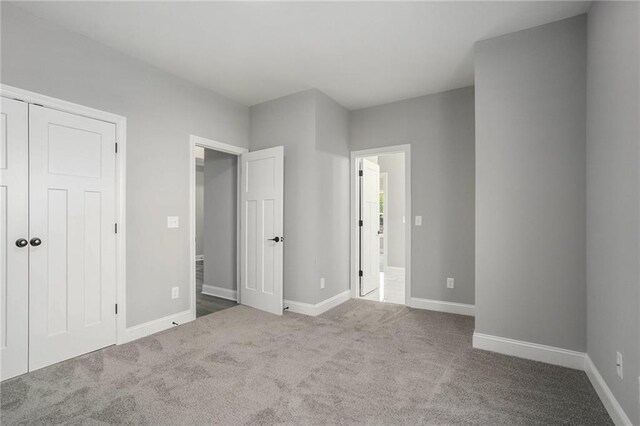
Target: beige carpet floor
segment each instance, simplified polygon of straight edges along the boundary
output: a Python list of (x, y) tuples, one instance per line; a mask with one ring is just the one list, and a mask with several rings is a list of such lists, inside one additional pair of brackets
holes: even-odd
[(204, 316), (191, 323), (128, 344), (111, 347), (4, 382), (1, 386), (1, 424), (165, 424), (169, 425), (224, 424), (528, 424), (611, 424), (608, 415), (583, 372), (471, 349), (474, 318), (412, 309), (405, 306), (353, 299), (317, 318), (288, 313), (281, 317), (239, 306)]

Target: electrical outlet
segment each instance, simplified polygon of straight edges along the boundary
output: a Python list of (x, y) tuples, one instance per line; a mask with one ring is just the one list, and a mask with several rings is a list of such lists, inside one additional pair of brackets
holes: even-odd
[(421, 226), (422, 224), (422, 216), (415, 216), (415, 225), (417, 226)]
[(321, 278), (320, 281), (320, 288), (323, 289), (325, 288), (325, 278)]
[(171, 293), (172, 299), (176, 299), (179, 298), (179, 287), (172, 287), (172, 291)]
[(618, 375), (622, 380), (623, 378), (623, 357), (621, 353), (620, 352), (616, 352), (616, 371)]
[(167, 228), (179, 228), (179, 217), (177, 216), (167, 216)]
[(447, 278), (446, 284), (447, 288), (451, 289), (454, 288), (454, 278)]

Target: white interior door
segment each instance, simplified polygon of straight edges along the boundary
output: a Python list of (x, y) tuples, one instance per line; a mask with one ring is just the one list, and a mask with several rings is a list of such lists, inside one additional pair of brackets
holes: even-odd
[(283, 146), (241, 154), (241, 277), (240, 300), (242, 304), (282, 316), (283, 303)]
[(0, 120), (0, 282), (1, 290), (0, 323), (0, 379), (4, 380), (28, 372), (28, 297), (29, 293), (28, 268), (29, 263), (28, 184), (28, 103), (2, 98)]
[(378, 235), (379, 227), (379, 204), (380, 178), (379, 165), (363, 158), (361, 166), (362, 173), (361, 180), (361, 205), (360, 248), (361, 264), (360, 295), (363, 296), (373, 291), (378, 288), (380, 281), (380, 270), (379, 266), (380, 256), (380, 240)]
[(116, 214), (115, 191), (115, 124), (109, 123), (33, 105), (29, 105), (29, 192), (30, 204), (29, 217), (31, 245), (30, 249), (29, 369), (33, 370), (113, 344), (116, 339), (115, 303), (116, 299), (116, 237), (114, 229)]

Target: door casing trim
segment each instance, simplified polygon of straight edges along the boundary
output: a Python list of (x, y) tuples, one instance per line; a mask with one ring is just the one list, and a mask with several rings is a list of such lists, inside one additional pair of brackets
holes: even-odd
[(350, 160), (350, 187), (351, 191), (350, 226), (351, 249), (350, 258), (350, 289), (352, 298), (359, 298), (358, 284), (359, 280), (358, 271), (359, 249), (358, 226), (358, 206), (359, 202), (358, 167), (358, 160), (365, 157), (377, 155), (400, 153), (404, 153), (405, 175), (405, 215), (406, 219), (405, 234), (405, 305), (410, 307), (411, 297), (411, 233), (412, 229), (411, 196), (411, 144), (403, 144), (355, 151), (351, 151)]
[(242, 162), (239, 160), (241, 155), (248, 152), (247, 148), (236, 146), (213, 140), (194, 135), (190, 135), (189, 140), (189, 228), (190, 242), (189, 249), (190, 275), (189, 288), (190, 306), (189, 310), (190, 314), (190, 320), (194, 320), (196, 316), (196, 275), (195, 271), (196, 255), (196, 248), (195, 244), (196, 230), (196, 147), (200, 147), (238, 156), (237, 167), (237, 193), (236, 238), (237, 242), (236, 247), (236, 287), (237, 303), (240, 303), (240, 284), (241, 280), (240, 255), (241, 254), (240, 247), (241, 240), (240, 231), (241, 220), (240, 219), (240, 204), (241, 172)]

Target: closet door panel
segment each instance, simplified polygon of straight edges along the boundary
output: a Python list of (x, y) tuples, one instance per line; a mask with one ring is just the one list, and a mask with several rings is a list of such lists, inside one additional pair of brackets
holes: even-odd
[(37, 106), (30, 105), (30, 218), (31, 236), (41, 238), (41, 244), (30, 248), (30, 371), (113, 344), (116, 337), (115, 303), (116, 299), (116, 238), (114, 227), (116, 214), (115, 191), (115, 124), (105, 122)]
[(0, 379), (4, 380), (28, 372), (28, 275), (29, 247), (24, 245), (29, 238), (28, 230), (28, 104), (2, 97), (0, 107), (0, 290), (1, 294), (0, 305)]

